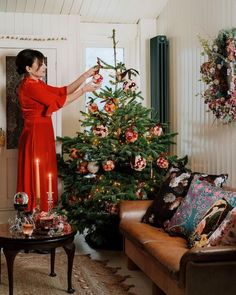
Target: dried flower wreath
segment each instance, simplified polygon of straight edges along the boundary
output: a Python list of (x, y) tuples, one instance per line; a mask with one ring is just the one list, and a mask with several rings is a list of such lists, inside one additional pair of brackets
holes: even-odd
[(201, 81), (206, 83), (207, 87), (201, 95), (205, 103), (210, 107), (208, 111), (212, 111), (216, 118), (225, 123), (230, 123), (236, 120), (236, 28), (225, 30), (221, 30), (216, 39), (210, 41), (199, 37), (199, 39), (203, 49), (202, 55), (208, 55), (208, 60), (201, 65)]

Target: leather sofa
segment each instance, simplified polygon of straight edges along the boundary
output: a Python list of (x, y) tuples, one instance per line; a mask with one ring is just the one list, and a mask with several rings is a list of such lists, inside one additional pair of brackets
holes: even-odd
[(236, 246), (224, 246), (210, 247), (195, 249), (188, 249), (186, 240), (184, 238), (171, 236), (162, 229), (151, 226), (147, 224), (141, 223), (141, 218), (145, 213), (151, 202), (150, 200), (139, 200), (135, 201), (120, 201), (120, 230), (124, 239), (124, 251), (128, 259), (128, 269), (140, 269), (153, 281), (153, 295), (236, 295)]

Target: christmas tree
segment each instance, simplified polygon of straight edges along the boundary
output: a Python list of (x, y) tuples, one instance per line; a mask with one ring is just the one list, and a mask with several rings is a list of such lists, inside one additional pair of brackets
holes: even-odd
[(157, 116), (152, 110), (145, 107), (141, 104), (142, 97), (134, 80), (138, 72), (134, 69), (127, 69), (124, 63), (116, 61), (116, 48), (115, 31), (113, 30), (114, 65), (110, 65), (98, 58), (96, 67), (97, 72), (93, 79), (94, 83), (101, 82), (102, 78), (100, 70), (110, 70), (109, 86), (101, 87), (101, 89), (90, 97), (87, 106), (88, 112), (81, 112), (83, 116), (81, 124), (84, 128), (84, 132), (78, 132), (76, 137), (72, 138), (68, 137), (58, 138), (62, 143), (62, 155), (58, 157), (59, 175), (62, 179), (64, 184), (64, 190), (58, 210), (67, 216), (70, 222), (86, 235), (86, 240), (96, 247), (102, 246), (113, 247), (119, 243), (118, 226), (118, 205), (120, 200), (128, 200), (152, 198), (158, 190), (165, 176), (170, 165), (186, 165), (186, 158), (179, 159), (174, 155), (169, 155), (169, 148), (176, 134), (165, 132), (167, 126), (158, 121)]

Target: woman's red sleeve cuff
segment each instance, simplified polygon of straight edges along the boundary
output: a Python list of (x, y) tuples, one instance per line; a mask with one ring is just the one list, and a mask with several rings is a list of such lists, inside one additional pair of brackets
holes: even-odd
[(61, 93), (62, 95), (60, 96), (48, 106), (46, 113), (46, 116), (49, 116), (54, 112), (58, 110), (64, 106), (67, 95), (67, 88), (66, 86), (61, 88)]

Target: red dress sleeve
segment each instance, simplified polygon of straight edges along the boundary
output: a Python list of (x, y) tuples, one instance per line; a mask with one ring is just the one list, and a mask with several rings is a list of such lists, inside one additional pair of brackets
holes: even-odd
[(27, 93), (27, 96), (36, 101), (46, 106), (47, 108), (45, 115), (49, 116), (54, 112), (61, 108), (64, 104), (66, 99), (67, 93), (67, 88), (66, 86), (62, 87), (55, 87), (48, 85), (42, 81), (38, 80), (32, 80), (32, 79), (27, 81), (24, 85), (22, 90), (26, 93)]

